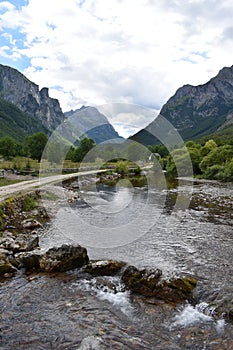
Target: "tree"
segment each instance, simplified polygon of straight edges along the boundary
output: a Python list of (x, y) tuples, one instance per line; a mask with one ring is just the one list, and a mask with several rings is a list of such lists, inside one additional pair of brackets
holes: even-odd
[(64, 160), (61, 143), (57, 142), (50, 142), (47, 144), (46, 151), (46, 157), (49, 161), (52, 165), (52, 163), (56, 163), (56, 164), (60, 163)]
[(73, 161), (77, 162), (81, 162), (83, 159), (88, 153), (93, 147), (94, 149), (95, 144), (93, 140), (87, 137), (84, 137), (80, 142), (80, 146), (74, 151), (73, 160)]
[(149, 157), (150, 153), (148, 149), (144, 146), (141, 144), (134, 141), (131, 141), (127, 148), (127, 151), (128, 159), (132, 161), (139, 161)]
[(225, 145), (223, 146), (216, 147), (205, 156), (202, 160), (200, 164), (200, 168), (204, 174), (204, 178), (205, 177), (205, 173), (208, 168), (216, 164), (225, 166), (224, 165), (233, 158), (233, 146), (229, 145)]
[(0, 154), (4, 157), (8, 159), (11, 157), (15, 156), (16, 152), (17, 146), (13, 138), (9, 137), (4, 137), (0, 139)]
[(217, 143), (212, 139), (211, 139), (207, 141), (203, 147), (202, 146), (200, 153), (201, 151), (201, 156), (203, 157), (207, 155), (208, 153), (217, 148)]
[(45, 147), (48, 140), (47, 136), (42, 132), (39, 132), (28, 137), (27, 140), (27, 146), (30, 157), (39, 161), (40, 161)]

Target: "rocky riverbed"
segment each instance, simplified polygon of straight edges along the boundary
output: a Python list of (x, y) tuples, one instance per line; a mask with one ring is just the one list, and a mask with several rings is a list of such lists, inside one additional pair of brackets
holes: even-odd
[[(211, 231), (218, 246), (218, 255), (215, 254), (215, 243), (211, 240), (205, 241), (204, 235), (208, 217), (203, 210), (205, 220), (198, 227), (199, 237), (196, 231), (198, 214), (207, 201), (198, 203), (199, 212), (193, 210), (195, 203), (207, 190), (203, 185), (194, 192), (194, 201), (189, 212), (195, 217), (194, 221), (187, 213), (177, 237), (172, 233), (163, 239), (157, 228), (141, 242), (128, 246), (127, 251), (111, 250), (110, 259), (103, 255), (93, 259), (93, 249), (86, 249), (78, 244), (58, 242), (47, 246), (41, 232), (46, 231), (51, 234), (48, 228), (50, 218), (52, 223), (57, 214), (57, 207), (61, 206), (65, 211), (68, 203), (80, 211), (87, 210), (83, 205), (82, 192), (74, 182), (74, 186), (61, 187), (50, 185), (44, 189), (43, 193), (37, 193), (38, 202), (36, 207), (27, 211), (20, 210), (20, 203), (24, 203), (24, 197), (8, 204), (9, 214), (5, 219), (0, 242), (0, 275), (1, 316), (0, 347), (5, 350), (22, 349), (102, 349), (205, 349), (216, 350), (233, 348), (232, 329), (232, 301), (225, 285), (225, 294), (213, 293), (216, 284), (221, 276), (216, 272), (219, 266), (226, 266), (228, 249), (231, 237), (226, 225), (221, 226), (222, 234), (218, 235), (220, 226), (211, 225)], [(187, 273), (187, 268), (181, 273), (168, 277), (165, 271), (170, 252), (175, 248), (177, 253), (172, 255), (182, 265), (187, 257), (182, 253), (192, 237), (192, 248), (188, 249), (188, 262), (194, 256), (196, 264), (194, 273)], [(158, 261), (144, 268), (140, 262), (140, 256), (151, 254), (152, 249), (153, 261)], [(157, 253), (168, 254), (162, 259), (163, 269), (159, 263)], [(205, 255), (202, 249), (205, 244), (209, 264), (203, 263)], [(213, 275), (211, 286), (207, 275), (210, 267)], [(214, 204), (211, 200), (212, 190), (208, 186), (211, 209)], [(69, 229), (69, 218), (64, 210), (67, 229)], [(141, 203), (143, 191), (136, 189)], [(140, 255), (140, 251), (149, 240), (150, 244)], [(137, 248), (135, 263), (131, 261)], [(207, 249), (207, 242), (211, 247), (212, 254)], [(182, 232), (190, 233), (182, 238)], [(216, 255), (219, 263), (212, 266), (216, 260)], [(228, 273), (229, 289), (231, 277)], [(46, 213), (43, 208), (42, 203), (46, 205)], [(182, 246), (181, 238), (186, 240)], [(223, 261), (222, 251), (226, 255)], [(159, 235), (156, 241), (156, 231)], [(167, 245), (171, 241), (172, 246)]]

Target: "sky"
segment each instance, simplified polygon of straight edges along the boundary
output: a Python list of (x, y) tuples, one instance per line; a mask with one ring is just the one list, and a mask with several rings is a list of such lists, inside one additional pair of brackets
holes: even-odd
[(233, 64), (233, 0), (60, 0), (9, 0), (0, 2), (0, 63), (14, 67), (24, 74), (32, 81), (41, 87), (49, 87), (50, 97), (58, 98), (63, 112), (79, 108), (83, 105), (99, 106), (115, 103), (138, 105), (154, 111), (135, 117), (134, 113), (120, 114), (119, 121), (115, 116), (113, 124), (124, 137), (134, 132), (148, 124), (177, 89), (186, 84), (198, 85), (203, 84), (218, 73), (220, 69)]

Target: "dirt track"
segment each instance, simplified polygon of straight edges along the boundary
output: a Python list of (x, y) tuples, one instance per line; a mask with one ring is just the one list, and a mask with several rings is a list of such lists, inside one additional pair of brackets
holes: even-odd
[(107, 169), (102, 169), (104, 170), (96, 170), (84, 171), (76, 173), (61, 175), (56, 175), (45, 177), (40, 177), (37, 179), (32, 180), (24, 181), (14, 184), (6, 186), (0, 187), (0, 202), (4, 200), (14, 194), (20, 193), (22, 192), (23, 193), (37, 188), (39, 189), (43, 186), (65, 180), (78, 177), (81, 176), (90, 175), (98, 173), (102, 173), (107, 171)]

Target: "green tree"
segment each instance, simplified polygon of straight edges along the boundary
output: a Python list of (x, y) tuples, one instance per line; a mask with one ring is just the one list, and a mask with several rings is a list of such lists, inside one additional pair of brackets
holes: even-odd
[(4, 157), (8, 159), (11, 157), (15, 156), (16, 154), (17, 147), (16, 143), (13, 138), (9, 137), (4, 137), (0, 139), (0, 154)]
[(226, 145), (222, 146), (216, 147), (205, 156), (202, 160), (200, 164), (200, 168), (204, 174), (204, 178), (205, 177), (205, 173), (208, 168), (214, 165), (219, 164), (217, 165), (222, 165), (224, 166), (227, 162), (231, 160), (233, 156), (233, 146), (229, 145)]
[[(193, 170), (190, 166), (190, 158), (191, 158), (187, 148), (183, 147), (184, 148), (178, 148), (173, 150), (167, 159), (166, 170), (169, 175), (174, 176), (178, 176), (176, 175), (183, 176), (191, 176), (192, 174), (192, 170)], [(178, 172), (177, 172), (179, 169), (179, 175)]]
[(30, 157), (39, 161), (40, 161), (45, 147), (48, 140), (47, 136), (42, 132), (39, 132), (28, 137), (26, 143), (27, 141), (27, 146)]
[(89, 138), (85, 137), (80, 142), (80, 146), (74, 151), (73, 160), (73, 161), (77, 162), (81, 162), (83, 159), (88, 153), (93, 147), (94, 149), (95, 144), (93, 140)]
[(127, 158), (132, 161), (139, 161), (149, 157), (150, 153), (148, 149), (146, 147), (139, 143), (132, 141), (131, 141), (127, 148)]
[(217, 143), (212, 139), (210, 139), (210, 141), (209, 139), (201, 149), (200, 152), (201, 152), (201, 156), (203, 157), (207, 155), (208, 153), (217, 148)]
[(60, 163), (64, 160), (61, 143), (56, 141), (52, 142), (49, 142), (46, 148), (46, 157), (49, 161), (52, 165), (52, 163), (56, 163), (56, 164)]
[(167, 157), (169, 155), (169, 151), (168, 150), (164, 145), (160, 144), (158, 145), (152, 146), (148, 146), (148, 150), (149, 149), (151, 153), (157, 153), (159, 154), (161, 158)]

